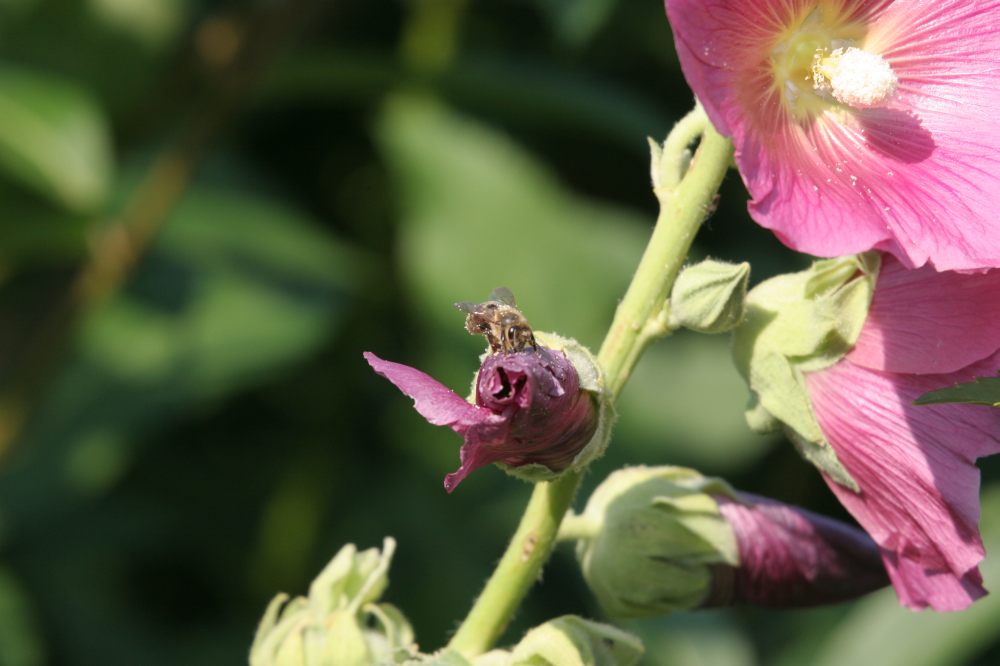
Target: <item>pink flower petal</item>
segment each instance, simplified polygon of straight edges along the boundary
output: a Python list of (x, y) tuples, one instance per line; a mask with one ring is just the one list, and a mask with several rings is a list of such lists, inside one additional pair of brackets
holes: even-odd
[(962, 405), (914, 406), (911, 401), (928, 390), (994, 372), (1000, 365), (1000, 352), (961, 371), (943, 375), (904, 375), (873, 371), (844, 360), (831, 368), (807, 375), (807, 385), (819, 424), (839, 459), (861, 488), (857, 494), (827, 478), (827, 484), (881, 548), (886, 566), (902, 603), (910, 607), (957, 611), (984, 594), (977, 567), (984, 554), (978, 530), (979, 509), (976, 458), (1000, 452), (1000, 412), (986, 407)]
[(851, 362), (875, 370), (920, 374), (936, 374), (954, 372), (991, 354), (1000, 348), (1000, 269), (978, 274), (936, 272), (928, 267), (908, 271), (893, 257), (884, 256), (872, 304), (857, 343), (848, 357)]
[(740, 567), (733, 574), (733, 589), (727, 592), (736, 600), (761, 606), (784, 608), (822, 605), (854, 598), (889, 584), (875, 544), (859, 529), (797, 507), (746, 493), (739, 493), (740, 502), (718, 496), (720, 512), (735, 533), (739, 550)]
[(471, 404), (447, 387), (425, 373), (409, 366), (384, 360), (369, 352), (364, 352), (363, 356), (375, 371), (387, 379), (406, 395), (413, 399), (415, 410), (431, 424), (450, 427), (461, 434), (471, 427), (489, 420), (493, 417), (490, 412)]
[(783, 107), (773, 83), (769, 59), (776, 36), (816, 3), (805, 0), (667, 0), (666, 5), (683, 71), (717, 129), (733, 138), (737, 162), (752, 199), (749, 208), (753, 218), (795, 249), (827, 257), (874, 249), (890, 251), (911, 267), (931, 263), (939, 270), (961, 270), (1000, 266), (1000, 114), (1000, 88), (994, 80), (1000, 61), (1000, 0), (894, 0), (841, 0), (841, 22), (864, 21), (870, 28), (862, 46), (884, 56), (899, 77), (898, 93), (886, 107), (866, 110), (834, 109), (806, 124), (795, 121)]

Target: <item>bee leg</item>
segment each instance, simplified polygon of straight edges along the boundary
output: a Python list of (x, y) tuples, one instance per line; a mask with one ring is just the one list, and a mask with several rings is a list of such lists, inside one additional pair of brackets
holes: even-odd
[(492, 353), (497, 353), (500, 348), (500, 344), (496, 337), (492, 331), (486, 331), (485, 336), (489, 344)]

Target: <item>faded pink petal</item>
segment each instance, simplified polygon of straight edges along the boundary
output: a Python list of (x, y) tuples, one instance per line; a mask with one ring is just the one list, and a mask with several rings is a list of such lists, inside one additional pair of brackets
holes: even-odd
[(409, 366), (384, 360), (369, 352), (364, 352), (363, 356), (377, 373), (389, 380), (402, 392), (414, 400), (414, 406), (417, 412), (433, 425), (448, 426), (460, 434), (470, 427), (489, 420), (491, 413), (471, 404), (451, 390), (427, 374)]
[(879, 372), (844, 359), (833, 367), (807, 375), (807, 384), (817, 421), (841, 462), (861, 488), (857, 494), (827, 478), (830, 488), (881, 548), (884, 562), (902, 603), (912, 608), (960, 610), (985, 593), (977, 567), (985, 554), (978, 531), (979, 509), (979, 475), (975, 459), (1000, 452), (1000, 412), (989, 408), (964, 405), (913, 406), (912, 400), (929, 390), (996, 372), (1000, 364), (1000, 351), (957, 372), (934, 376)]
[(794, 26), (796, 18), (817, 6), (816, 0), (665, 0), (684, 74), (718, 131), (733, 137), (736, 161), (752, 199), (749, 207), (752, 217), (794, 249), (822, 256), (836, 256), (874, 249), (891, 252), (910, 268), (929, 263), (939, 270), (963, 270), (1000, 266), (1000, 113), (1000, 91), (994, 76), (1000, 65), (1000, 0), (841, 0), (820, 4), (843, 25), (859, 22), (868, 30), (859, 46), (886, 59), (900, 80), (895, 95), (878, 108), (856, 109), (835, 105), (811, 119), (798, 121), (790, 115), (776, 89), (769, 62), (776, 38)]
[(760, 606), (783, 608), (816, 606), (852, 599), (884, 586), (889, 582), (876, 546), (866, 534), (856, 528), (806, 510), (762, 497), (740, 492), (738, 501), (717, 497), (720, 512), (732, 529), (737, 539), (740, 563), (739, 568), (717, 567), (712, 595), (706, 605), (710, 606), (741, 602)]
[(853, 363), (871, 369), (893, 372), (924, 374), (953, 372), (993, 354), (1000, 346), (1000, 270), (974, 274), (936, 272), (929, 267), (907, 271), (896, 259), (884, 256), (871, 306), (859, 339), (847, 358)]

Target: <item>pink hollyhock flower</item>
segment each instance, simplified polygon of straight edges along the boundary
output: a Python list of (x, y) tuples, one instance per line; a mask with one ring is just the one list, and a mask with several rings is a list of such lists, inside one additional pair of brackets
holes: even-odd
[(832, 367), (806, 374), (806, 384), (817, 422), (841, 464), (859, 485), (857, 493), (824, 475), (832, 491), (880, 546), (882, 557), (902, 603), (910, 608), (961, 609), (985, 594), (978, 565), (985, 553), (978, 531), (979, 508), (976, 458), (1000, 452), (1000, 411), (987, 407), (957, 404), (915, 406), (912, 401), (927, 391), (982, 376), (995, 375), (1000, 367), (1000, 269), (981, 274), (937, 273), (927, 267), (910, 271), (887, 255), (883, 260), (868, 315), (854, 348)]
[(549, 472), (558, 473), (579, 462), (579, 457), (593, 440), (598, 427), (598, 407), (592, 394), (581, 387), (577, 370), (562, 351), (539, 347), (529, 350), (488, 355), (483, 362), (477, 378), (475, 404), (470, 403), (430, 376), (411, 367), (383, 360), (368, 351), (363, 355), (373, 369), (414, 400), (415, 409), (432, 424), (449, 427), (465, 439), (460, 451), (461, 465), (457, 471), (446, 476), (443, 484), (449, 493), (471, 472), (490, 463), (500, 462), (515, 468), (527, 465), (539, 465)]
[(875, 249), (891, 252), (910, 268), (930, 263), (940, 271), (1000, 267), (1000, 90), (994, 75), (1000, 64), (1000, 0), (665, 0), (683, 72), (716, 128), (734, 141), (735, 158), (751, 197), (749, 214), (794, 249), (822, 256), (839, 256)]

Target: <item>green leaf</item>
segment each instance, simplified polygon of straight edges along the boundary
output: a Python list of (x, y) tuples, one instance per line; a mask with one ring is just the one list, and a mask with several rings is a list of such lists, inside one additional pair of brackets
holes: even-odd
[(101, 111), (86, 93), (62, 80), (11, 67), (1, 67), (0, 72), (0, 169), (12, 179), (74, 212), (85, 212), (97, 209), (106, 200), (112, 179), (112, 153), (107, 123)]
[(25, 433), (25, 449), (41, 449), (56, 457), (55, 469), (63, 470), (76, 487), (98, 490), (114, 479), (126, 462), (128, 445), (135, 436), (236, 390), (265, 380), (316, 350), (336, 324), (353, 289), (352, 282), (360, 266), (357, 257), (295, 212), (262, 198), (197, 189), (187, 195), (172, 214), (126, 289), (85, 321), (72, 356)]
[(381, 144), (400, 188), (402, 226), (399, 247), (404, 274), (421, 308), (450, 330), (462, 331), (462, 317), (449, 305), (456, 301), (480, 301), (499, 285), (510, 287), (534, 328), (570, 336), (593, 348), (600, 340), (646, 242), (650, 222), (631, 213), (577, 197), (565, 190), (542, 164), (501, 135), (421, 98), (403, 97), (392, 99), (378, 125)]
[[(497, 286), (510, 286), (533, 327), (575, 338), (592, 349), (598, 346), (644, 249), (654, 216), (644, 216), (583, 197), (563, 186), (539, 159), (499, 132), (422, 98), (399, 97), (391, 99), (378, 125), (378, 135), (397, 188), (401, 227), (398, 245), (404, 279), (417, 312), (424, 316), (438, 340), (451, 339), (458, 343), (428, 345), (437, 356), (421, 366), (461, 391), (478, 364), (472, 354), (483, 348), (483, 342), (464, 333), (462, 314), (450, 306), (454, 301), (481, 301)], [(619, 401), (618, 446), (634, 460), (669, 451), (680, 462), (733, 469), (764, 452), (776, 439), (756, 437), (741, 416), (748, 392), (733, 367), (726, 339), (682, 334), (647, 351)], [(648, 162), (636, 159), (636, 178), (648, 182)]]
[(928, 392), (916, 399), (914, 403), (918, 405), (924, 405), (950, 403), (974, 404), (1000, 407), (1000, 376), (995, 377), (981, 377), (969, 382)]
[(43, 645), (29, 600), (18, 582), (4, 566), (0, 571), (0, 663), (10, 666), (37, 666), (44, 663), (43, 656), (44, 652)]
[(578, 46), (587, 43), (606, 24), (617, 4), (617, 0), (542, 0), (541, 7), (545, 10), (556, 29), (559, 39), (571, 45)]

